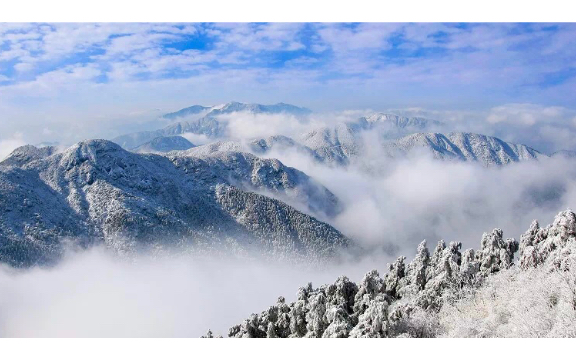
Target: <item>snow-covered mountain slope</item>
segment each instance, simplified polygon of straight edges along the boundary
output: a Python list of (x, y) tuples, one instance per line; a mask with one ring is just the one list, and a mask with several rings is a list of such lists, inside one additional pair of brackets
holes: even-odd
[(386, 143), (384, 147), (386, 154), (391, 157), (406, 156), (413, 152), (422, 151), (430, 153), (434, 158), (446, 160), (477, 161), (486, 166), (495, 165), (501, 165), (524, 160), (536, 160), (546, 156), (535, 150), (524, 145), (508, 143), (498, 138), (478, 134), (453, 132), (446, 135), (437, 133), (420, 133), (414, 134)]
[(401, 133), (420, 132), (434, 128), (440, 128), (445, 125), (440, 121), (418, 117), (406, 117), (393, 114), (380, 113), (376, 113), (360, 118), (356, 121), (349, 124), (358, 129), (372, 129), (379, 126), (382, 130), (393, 133)]
[[(111, 142), (103, 140), (91, 140), (78, 143), (61, 153), (41, 158), (31, 158), (28, 162), (21, 161), (17, 166), (0, 163), (0, 260), (18, 266), (49, 262), (59, 257), (67, 238), (81, 246), (94, 242), (102, 242), (121, 251), (137, 249), (143, 246), (157, 246), (189, 244), (204, 244), (209, 247), (218, 246), (230, 246), (270, 253), (280, 253), (293, 248), (298, 255), (314, 257), (336, 253), (338, 249), (349, 244), (349, 240), (332, 227), (275, 199), (232, 186), (242, 186), (242, 181), (229, 180), (235, 176), (242, 180), (242, 171), (237, 171), (238, 161), (243, 162), (250, 179), (250, 188), (296, 200), (293, 196), (307, 196), (307, 177), (294, 169), (290, 170), (273, 161), (260, 163), (258, 159), (231, 155), (230, 160), (216, 158), (203, 160), (132, 153)], [(327, 198), (334, 200), (332, 195), (326, 190)], [(304, 182), (304, 188), (299, 190), (300, 182)]]
[(340, 165), (346, 165), (350, 163), (350, 159), (362, 156), (366, 149), (365, 136), (368, 134), (373, 135), (378, 142), (382, 142), (427, 129), (440, 128), (444, 124), (438, 121), (422, 118), (409, 118), (391, 114), (376, 113), (360, 118), (354, 121), (341, 122), (331, 126), (320, 127), (304, 134), (299, 139), (300, 143), (313, 151), (318, 159), (325, 163)]
[(414, 152), (429, 152), (436, 158), (479, 162), (485, 165), (498, 165), (530, 159), (536, 159), (546, 156), (524, 145), (508, 143), (493, 137), (475, 134), (454, 132), (446, 134), (441, 133), (421, 132), (445, 128), (445, 124), (439, 121), (416, 117), (405, 117), (391, 114), (377, 113), (351, 121), (341, 122), (311, 130), (294, 139), (280, 134), (262, 139), (252, 139), (228, 140), (227, 122), (218, 116), (244, 111), (254, 113), (286, 113), (300, 115), (307, 114), (309, 110), (281, 103), (274, 105), (245, 104), (234, 102), (210, 108), (205, 116), (198, 119), (174, 123), (160, 130), (126, 135), (113, 140), (129, 150), (137, 143), (141, 144), (161, 136), (174, 136), (187, 133), (200, 134), (219, 141), (195, 148), (190, 154), (204, 155), (220, 151), (241, 151), (253, 153), (259, 156), (289, 150), (301, 153), (320, 163), (331, 166), (346, 166), (352, 164), (357, 164), (366, 169), (372, 168), (382, 159), (406, 156)]
[[(227, 122), (220, 118), (224, 115), (230, 115), (236, 113), (263, 114), (288, 114), (297, 117), (308, 115), (311, 111), (307, 109), (284, 103), (280, 103), (272, 105), (250, 104), (235, 102), (231, 102), (225, 104), (208, 108), (196, 105), (164, 116), (168, 116), (168, 119), (183, 119), (181, 121), (171, 124), (162, 129), (154, 131), (147, 131), (128, 134), (117, 137), (111, 140), (128, 149), (135, 148), (157, 137), (179, 135), (187, 133), (191, 133), (204, 135), (210, 138), (217, 138), (226, 136)], [(199, 114), (205, 114), (199, 118), (185, 120), (191, 115), (197, 115)]]
[(247, 190), (255, 191), (273, 196), (296, 207), (301, 208), (305, 204), (305, 211), (319, 216), (323, 218), (330, 218), (336, 215), (342, 210), (337, 198), (323, 186), (299, 170), (286, 166), (276, 159), (262, 159), (251, 154), (235, 151), (220, 151), (209, 153), (199, 154), (192, 149), (185, 152), (175, 152), (168, 154), (168, 158), (180, 169), (203, 181), (229, 184)]
[(44, 158), (54, 154), (59, 150), (56, 146), (48, 146), (38, 147), (31, 145), (25, 145), (15, 149), (4, 159), (0, 163), (3, 165), (20, 166), (31, 161)]
[(282, 151), (295, 151), (308, 156), (313, 160), (321, 164), (331, 166), (338, 166), (357, 165), (368, 171), (375, 170), (384, 159), (400, 159), (423, 153), (432, 155), (435, 159), (444, 160), (469, 161), (478, 162), (486, 166), (497, 165), (503, 165), (514, 162), (529, 160), (538, 160), (547, 156), (525, 145), (509, 143), (494, 137), (470, 133), (450, 133), (446, 135), (438, 133), (417, 133), (397, 139), (388, 140), (377, 138), (375, 143), (368, 145), (362, 134), (352, 130), (349, 124), (341, 124), (334, 127), (325, 127), (303, 135), (300, 142), (284, 136), (276, 136), (263, 139), (256, 139), (244, 143), (237, 141), (221, 141), (193, 148), (188, 151), (189, 155), (202, 156), (222, 151), (245, 151), (261, 156), (265, 156), (273, 150)]
[(284, 103), (279, 103), (271, 105), (253, 104), (249, 104), (237, 102), (231, 102), (221, 105), (212, 107), (207, 115), (210, 116), (215, 116), (237, 112), (248, 112), (254, 114), (288, 114), (296, 116), (302, 116), (310, 114), (312, 110)]
[(213, 153), (227, 151), (233, 151), (248, 152), (260, 156), (267, 156), (270, 152), (296, 151), (309, 156), (314, 159), (321, 161), (317, 154), (311, 149), (286, 136), (278, 135), (265, 138), (255, 139), (244, 141), (233, 140), (227, 141), (219, 141), (196, 147), (187, 151), (187, 154), (195, 156), (205, 156)]
[(188, 140), (181, 136), (163, 136), (154, 139), (135, 148), (130, 150), (139, 153), (164, 153), (172, 151), (181, 150), (187, 150), (195, 146)]
[(175, 112), (168, 113), (162, 116), (162, 118), (166, 119), (173, 120), (184, 117), (201, 114), (210, 111), (210, 109), (212, 108), (199, 105), (192, 105), (194, 106), (187, 107), (182, 109)]
[(351, 124), (341, 123), (333, 127), (323, 127), (309, 132), (301, 136), (300, 140), (301, 144), (312, 150), (321, 161), (325, 163), (341, 165), (347, 165), (351, 157), (357, 156), (361, 154), (363, 150), (363, 143), (359, 132)]

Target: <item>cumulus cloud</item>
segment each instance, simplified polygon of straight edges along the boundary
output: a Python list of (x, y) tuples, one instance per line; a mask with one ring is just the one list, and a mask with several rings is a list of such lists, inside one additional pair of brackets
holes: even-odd
[(191, 142), (193, 144), (197, 146), (206, 144), (211, 142), (211, 138), (210, 140), (206, 135), (201, 134), (189, 133), (185, 133), (181, 135), (181, 136), (185, 138)]
[(266, 114), (235, 113), (222, 117), (223, 121), (227, 122), (229, 136), (234, 139), (247, 139), (271, 136), (281, 134), (287, 136), (296, 136), (303, 133), (313, 127), (317, 122), (312, 123), (307, 120), (301, 120), (293, 116), (287, 116), (283, 114), (274, 115)]

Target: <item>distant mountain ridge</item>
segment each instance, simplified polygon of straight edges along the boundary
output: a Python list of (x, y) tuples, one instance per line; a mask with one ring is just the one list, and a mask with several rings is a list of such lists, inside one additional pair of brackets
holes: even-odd
[(421, 149), (429, 153), (435, 158), (445, 160), (475, 161), (481, 163), (486, 166), (497, 165), (501, 165), (526, 160), (537, 160), (547, 156), (525, 145), (509, 143), (494, 137), (478, 134), (457, 132), (453, 132), (446, 135), (437, 133), (419, 133), (410, 135), (390, 142), (384, 145), (385, 150), (387, 155), (391, 157), (405, 156), (409, 153)]
[[(381, 150), (370, 149), (381, 157), (392, 159), (399, 159), (408, 157), (418, 152), (427, 154), (438, 160), (450, 160), (478, 162), (485, 166), (503, 165), (515, 162), (541, 159), (549, 157), (525, 145), (509, 143), (497, 138), (478, 134), (453, 132), (446, 135), (438, 133), (415, 133), (398, 139), (382, 140), (377, 143)], [(285, 136), (276, 136), (260, 139), (255, 139), (244, 144), (236, 141), (217, 142), (197, 147), (188, 151), (197, 154), (208, 154), (220, 151), (249, 151), (262, 157), (273, 150), (283, 151), (292, 150), (308, 156), (313, 160), (324, 165), (339, 166), (362, 163), (367, 147), (361, 135), (350, 130), (349, 125), (341, 124), (333, 128), (322, 128), (303, 135), (301, 143)]]
[(369, 129), (378, 126), (383, 125), (387, 126), (391, 129), (403, 129), (415, 131), (418, 130), (420, 131), (428, 129), (432, 127), (441, 127), (445, 125), (443, 122), (436, 120), (419, 117), (408, 117), (386, 113), (373, 113), (373, 114), (360, 118), (356, 121), (350, 123), (353, 125), (355, 124), (364, 129)]
[(199, 105), (192, 105), (194, 106), (187, 107), (171, 113), (163, 114), (162, 118), (173, 120), (181, 117), (185, 117), (198, 114), (209, 111), (212, 108)]
[[(191, 133), (205, 135), (210, 138), (218, 138), (226, 135), (227, 125), (225, 121), (219, 120), (219, 117), (239, 112), (246, 112), (252, 114), (288, 114), (298, 117), (305, 116), (311, 113), (311, 110), (284, 103), (280, 103), (271, 105), (249, 104), (234, 102), (211, 107), (207, 107), (196, 105), (171, 113), (165, 114), (163, 118), (174, 120), (182, 119), (182, 121), (169, 125), (162, 129), (150, 131), (145, 131), (128, 134), (117, 137), (111, 140), (126, 149), (133, 149), (158, 137), (180, 135), (187, 133)], [(200, 117), (189, 120), (184, 120), (188, 117), (193, 115), (201, 115)]]
[(164, 136), (158, 137), (131, 150), (132, 151), (140, 153), (150, 152), (153, 153), (163, 153), (171, 151), (180, 150), (187, 150), (195, 146), (195, 145), (188, 140), (181, 136), (174, 135), (176, 136)]
[(549, 155), (552, 157), (573, 158), (576, 158), (576, 151), (570, 150), (561, 150)]

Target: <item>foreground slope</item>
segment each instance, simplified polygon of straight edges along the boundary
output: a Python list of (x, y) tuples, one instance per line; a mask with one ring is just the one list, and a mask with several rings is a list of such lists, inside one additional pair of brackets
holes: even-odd
[[(441, 240), (431, 254), (423, 241), (418, 248), (414, 260), (407, 265), (405, 257), (399, 257), (393, 264), (389, 264), (387, 273), (383, 277), (375, 270), (368, 272), (358, 285), (342, 275), (335, 283), (314, 288), (311, 283), (299, 289), (296, 302), (288, 303), (281, 296), (276, 304), (259, 314), (254, 314), (242, 323), (230, 328), (229, 337), (378, 337), (489, 336), (576, 336), (576, 214), (570, 210), (559, 213), (551, 224), (543, 228), (535, 221), (519, 242), (513, 239), (504, 239), (501, 229), (483, 234), (479, 250), (469, 249), (461, 252), (461, 243), (453, 242), (447, 245)], [(519, 249), (518, 264), (514, 265), (514, 255)]]
[[(30, 161), (18, 163), (16, 167), (11, 156), (0, 164), (0, 260), (18, 266), (49, 262), (58, 258), (67, 239), (80, 246), (87, 246), (94, 242), (102, 242), (121, 251), (130, 251), (143, 247), (161, 245), (204, 244), (209, 247), (219, 244), (255, 249), (264, 252), (294, 251), (304, 256), (328, 255), (347, 245), (349, 241), (332, 227), (294, 209), (281, 201), (241, 189), (257, 190), (296, 200), (299, 194), (307, 194), (306, 188), (298, 189), (299, 185), (312, 186), (306, 183), (310, 179), (303, 174), (280, 164), (259, 163), (255, 158), (243, 165), (250, 172), (248, 185), (238, 174), (235, 182), (232, 174), (237, 168), (234, 164), (217, 161), (184, 160), (149, 154), (137, 154), (123, 150), (120, 146), (105, 140), (83, 141), (62, 152), (45, 157), (30, 157)], [(337, 200), (326, 191), (326, 204)], [(264, 215), (256, 212), (263, 208), (272, 209)], [(263, 227), (267, 223), (265, 232), (256, 230)]]

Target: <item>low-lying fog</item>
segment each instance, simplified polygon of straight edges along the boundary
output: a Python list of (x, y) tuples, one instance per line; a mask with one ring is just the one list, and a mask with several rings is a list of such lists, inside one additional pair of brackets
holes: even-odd
[(382, 272), (388, 259), (373, 260), (320, 267), (273, 262), (258, 259), (242, 260), (236, 258), (183, 256), (175, 257), (156, 257), (141, 255), (128, 259), (122, 259), (101, 248), (95, 248), (88, 251), (68, 254), (62, 262), (53, 268), (36, 268), (20, 271), (4, 267), (0, 268), (0, 337), (200, 337), (210, 329), (216, 334), (226, 336), (230, 327), (241, 322), (255, 312), (259, 312), (274, 304), (279, 296), (285, 296), (286, 301), (294, 301), (299, 287), (311, 282), (316, 286), (334, 282), (338, 276), (345, 274), (357, 282), (368, 269), (377, 268)]

